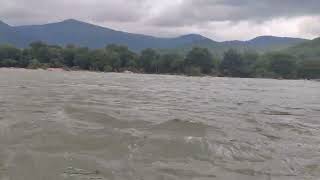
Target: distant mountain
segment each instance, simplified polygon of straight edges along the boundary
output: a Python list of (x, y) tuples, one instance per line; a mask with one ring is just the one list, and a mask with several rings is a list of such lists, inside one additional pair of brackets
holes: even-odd
[(195, 46), (205, 47), (216, 53), (220, 53), (230, 48), (233, 48), (241, 50), (251, 49), (263, 52), (276, 49), (282, 49), (306, 41), (305, 39), (290, 38), (286, 38), (267, 36), (258, 37), (249, 41), (235, 41), (217, 42), (197, 34), (191, 34), (173, 38), (161, 38), (150, 36), (119, 31), (79, 21), (71, 19), (60, 22), (41, 25), (33, 25), (12, 27), (0, 21), (0, 44), (8, 43), (20, 47), (25, 47), (33, 41), (42, 41), (50, 44), (61, 45), (74, 44), (80, 46), (86, 46), (92, 48), (102, 48), (109, 44), (119, 44), (128, 46), (131, 50), (139, 51), (146, 48), (151, 48), (167, 50), (169, 49), (183, 51), (188, 50)]
[(257, 37), (251, 40), (246, 42), (247, 43), (249, 47), (254, 48), (252, 47), (259, 48), (262, 50), (267, 50), (282, 49), (307, 41), (306, 39), (297, 38), (285, 37), (266, 36), (259, 36), (261, 37)]
[(20, 35), (14, 31), (16, 30), (3, 22), (1, 20), (0, 22), (0, 43), (5, 44), (13, 44), (17, 46), (21, 46), (23, 42), (23, 40), (22, 38), (18, 38), (21, 36)]
[[(118, 31), (71, 19), (60, 22), (41, 25), (19, 26), (15, 27), (11, 27), (3, 23), (6, 28), (7, 33), (3, 33), (4, 40), (0, 39), (0, 43), (9, 43), (21, 47), (25, 47), (33, 41), (42, 41), (51, 44), (61, 45), (74, 44), (80, 46), (84, 46), (92, 48), (102, 48), (109, 44), (116, 44), (127, 45), (130, 49), (138, 51), (147, 48), (172, 48), (181, 46), (187, 44), (191, 44), (195, 42), (205, 40), (212, 41), (200, 35), (192, 34), (174, 38), (159, 38), (145, 35), (135, 34)], [(17, 35), (18, 34), (20, 42), (13, 41)]]
[(0, 29), (2, 30), (3, 29), (10, 28), (10, 26), (5, 23), (1, 21), (0, 22)]
[(217, 55), (221, 55), (224, 52), (231, 48), (241, 51), (248, 51), (250, 50), (260, 52), (262, 53), (270, 51), (276, 51), (283, 50), (301, 43), (309, 41), (310, 40), (305, 39), (295, 38), (286, 37), (264, 36), (260, 36), (253, 39), (246, 41), (237, 41), (239, 40), (231, 41), (217, 42), (201, 41), (192, 44), (188, 44), (184, 46), (179, 47), (175, 49), (167, 50), (170, 51), (178, 51), (182, 53), (185, 53), (189, 51), (195, 46), (207, 48), (213, 53)]

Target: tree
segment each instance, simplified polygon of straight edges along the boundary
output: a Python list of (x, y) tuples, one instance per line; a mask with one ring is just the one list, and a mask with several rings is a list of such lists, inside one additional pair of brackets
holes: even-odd
[(89, 58), (90, 62), (90, 68), (88, 69), (92, 70), (99, 71), (104, 71), (104, 67), (109, 64), (106, 53), (104, 50), (94, 50), (90, 52), (90, 57), (89, 55), (90, 59)]
[(26, 68), (29, 64), (32, 59), (32, 55), (30, 49), (23, 49), (21, 55), (20, 59), (18, 63), (19, 64), (18, 66), (22, 68)]
[(183, 72), (184, 62), (184, 61), (183, 57), (178, 54), (173, 53), (169, 53), (161, 56), (159, 64), (159, 73), (175, 73), (173, 72), (179, 73)]
[(143, 68), (145, 72), (152, 73), (157, 72), (157, 68), (158, 62), (160, 58), (160, 56), (155, 50), (148, 48), (150, 49), (146, 49), (141, 52), (141, 55), (139, 59), (139, 66)]
[(30, 69), (37, 69), (41, 67), (43, 65), (36, 59), (32, 59), (29, 64), (28, 67)]
[(47, 44), (44, 43), (40, 41), (36, 41), (38, 42), (34, 42), (29, 45), (30, 46), (30, 50), (32, 58), (33, 59), (38, 59), (40, 63), (49, 63), (50, 59), (49, 50)]
[(320, 60), (304, 60), (299, 63), (298, 73), (298, 77), (308, 79), (320, 79)]
[(107, 50), (107, 57), (106, 57), (110, 63), (110, 66), (113, 72), (119, 72), (121, 67), (122, 63), (119, 53), (115, 51), (109, 50)]
[(110, 72), (120, 72), (125, 70), (129, 70), (137, 72), (158, 73), (182, 73), (190, 75), (199, 75), (216, 73), (215, 69), (219, 70), (221, 75), (236, 77), (257, 77), (280, 78), (320, 78), (320, 62), (315, 51), (311, 57), (298, 61), (296, 56), (280, 52), (276, 52), (260, 55), (255, 52), (248, 51), (241, 53), (231, 49), (224, 53), (223, 59), (218, 62), (206, 48), (200, 48), (196, 47), (189, 51), (185, 57), (176, 53), (159, 54), (158, 51), (149, 48), (142, 51), (139, 55), (131, 51), (125, 46), (116, 45), (112, 44), (102, 49), (89, 49), (85, 47), (79, 48), (73, 45), (68, 45), (65, 47), (54, 45), (48, 45), (39, 41), (30, 44), (29, 48), (19, 49), (9, 45), (0, 45), (0, 67), (21, 67), (26, 68), (65, 67), (75, 67), (86, 70)]
[(65, 47), (62, 51), (63, 64), (68, 67), (73, 67), (74, 65), (74, 61), (76, 53), (76, 49), (75, 46), (71, 45), (67, 45), (66, 48)]
[(172, 60), (170, 64), (171, 74), (172, 72), (177, 73), (183, 73), (185, 64), (184, 58), (183, 57), (179, 55), (176, 55), (171, 58), (174, 58), (173, 62)]
[(259, 54), (253, 51), (247, 51), (242, 54), (242, 59), (243, 61), (242, 66), (240, 71), (243, 76), (246, 77), (254, 77), (255, 71), (255, 66), (257, 63), (259, 59)]
[(49, 66), (55, 68), (63, 67), (64, 65), (64, 61), (63, 57), (62, 48), (58, 46), (48, 46), (47, 48), (49, 61), (48, 62)]
[(297, 66), (295, 57), (288, 54), (280, 53), (272, 53), (267, 56), (269, 59), (270, 63), (269, 67), (270, 71), (274, 72), (278, 77), (283, 78), (296, 78)]
[(186, 66), (190, 68), (190, 66), (193, 67), (191, 66), (199, 67), (201, 72), (206, 74), (211, 72), (211, 70), (213, 67), (213, 58), (211, 54), (208, 49), (204, 48), (195, 47), (187, 54), (186, 59)]
[(106, 46), (106, 51), (109, 53), (113, 53), (113, 55), (114, 57), (116, 53), (117, 58), (116, 62), (118, 70), (120, 69), (118, 68), (131, 68), (136, 66), (136, 62), (137, 56), (134, 52), (130, 51), (127, 46), (121, 46), (113, 44)]
[(270, 67), (269, 69), (270, 64), (269, 59), (264, 55), (262, 56), (260, 56), (253, 66), (253, 72), (252, 76), (254, 77), (261, 78), (275, 78), (276, 76), (276, 74), (274, 72), (270, 71)]
[(246, 76), (246, 72), (244, 72), (244, 69), (245, 63), (241, 54), (236, 51), (236, 50), (231, 49), (224, 53), (224, 55), (223, 59), (220, 65), (220, 73), (221, 71), (222, 75), (236, 77), (244, 77)]
[(10, 58), (6, 59), (2, 59), (0, 63), (0, 67), (17, 67), (18, 62), (16, 60), (12, 59), (8, 59)]
[(18, 66), (19, 65), (18, 63), (21, 57), (21, 53), (20, 49), (18, 49), (12, 46), (8, 45), (1, 45), (0, 48), (0, 60), (1, 66), (8, 67), (14, 66)]
[(88, 48), (77, 48), (74, 59), (74, 63), (73, 64), (81, 69), (88, 70), (89, 70), (90, 64), (90, 59), (89, 61), (90, 57), (89, 50)]

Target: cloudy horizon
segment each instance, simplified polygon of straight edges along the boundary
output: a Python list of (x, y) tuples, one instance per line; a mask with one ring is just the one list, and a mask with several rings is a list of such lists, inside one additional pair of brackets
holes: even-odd
[(258, 36), (265, 35), (305, 38), (312, 39), (320, 36), (320, 26), (316, 23), (320, 22), (320, 1), (316, 0), (307, 0), (303, 2), (296, 0), (283, 0), (279, 2), (276, 0), (261, 0), (257, 1), (247, 0), (163, 0), (161, 1), (151, 0), (57, 0), (53, 1), (49, 0), (0, 0), (2, 7), (0, 7), (0, 20), (14, 26), (21, 25), (42, 24), (56, 22), (68, 19), (75, 19), (110, 28), (127, 32), (151, 35), (159, 37), (172, 37), (186, 34), (197, 33), (217, 41), (236, 40), (247, 40)]

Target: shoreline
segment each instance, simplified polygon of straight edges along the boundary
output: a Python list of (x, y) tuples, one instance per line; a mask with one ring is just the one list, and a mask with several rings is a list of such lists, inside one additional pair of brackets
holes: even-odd
[(275, 78), (270, 78), (264, 77), (266, 78), (260, 77), (238, 77), (218, 76), (202, 75), (196, 76), (183, 74), (179, 74), (157, 73), (159, 74), (153, 73), (140, 73), (128, 71), (118, 72), (109, 72), (95, 71), (85, 70), (79, 69), (79, 70), (60, 68), (46, 68), (48, 69), (43, 68), (39, 68), (35, 69), (27, 68), (7, 67), (0, 67), (0, 70), (26, 70), (35, 71), (39, 70), (51, 72), (85, 72), (98, 73), (102, 73), (129, 74), (134, 74), (149, 75), (153, 75), (172, 76), (191, 77), (202, 77), (221, 78), (225, 78), (252, 79), (258, 79), (277, 80), (302, 80), (307, 81), (320, 82), (320, 79), (295, 79)]

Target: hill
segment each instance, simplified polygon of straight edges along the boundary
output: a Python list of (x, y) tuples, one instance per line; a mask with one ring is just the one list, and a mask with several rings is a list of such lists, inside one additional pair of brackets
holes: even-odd
[(188, 35), (175, 38), (159, 38), (145, 35), (135, 34), (118, 31), (111, 29), (94, 25), (76, 20), (71, 19), (60, 22), (42, 25), (30, 26), (24, 26), (16, 27), (17, 32), (23, 36), (29, 38), (29, 42), (39, 40), (43, 41), (49, 44), (66, 45), (71, 43), (77, 45), (82, 46), (86, 46), (92, 48), (100, 48), (104, 47), (108, 44), (119, 44), (128, 46), (131, 50), (140, 50), (151, 47), (152, 48), (171, 48), (180, 46), (186, 44), (192, 43), (198, 41), (208, 39), (199, 35)]
[(0, 43), (3, 44), (11, 44), (15, 45), (19, 47), (23, 45), (24, 44), (24, 40), (20, 36), (15, 30), (14, 28), (8, 25), (1, 21), (0, 22)]
[(217, 42), (203, 36), (196, 34), (189, 34), (174, 38), (162, 38), (145, 35), (129, 33), (115, 30), (79, 21), (72, 19), (71, 19), (60, 22), (41, 25), (18, 26), (16, 27), (10, 26), (2, 22), (0, 24), (0, 44), (8, 43), (20, 47), (25, 47), (33, 41), (42, 41), (49, 44), (60, 45), (64, 46), (68, 44), (74, 44), (78, 46), (84, 46), (92, 48), (102, 48), (109, 44), (119, 44), (128, 46), (131, 50), (138, 51), (148, 48), (162, 49), (164, 51), (173, 50), (183, 52), (189, 51), (193, 46), (205, 47), (217, 54), (221, 53), (231, 48), (237, 49), (242, 51), (251, 49), (256, 51), (263, 52), (278, 49), (284, 49), (302, 42), (306, 41), (305, 39), (289, 38), (266, 36), (258, 37), (249, 41), (235, 41)]
[(292, 47), (289, 48), (285, 51), (296, 56), (300, 59), (303, 60), (319, 60), (320, 62), (320, 37), (310, 41), (302, 43)]
[(192, 44), (188, 44), (184, 46), (179, 47), (175, 49), (167, 49), (162, 51), (177, 51), (183, 54), (190, 51), (193, 47), (197, 46), (199, 47), (208, 48), (212, 53), (217, 55), (221, 55), (225, 52), (230, 49), (230, 48), (235, 49), (241, 52), (248, 51), (256, 51), (262, 53), (272, 51), (277, 51), (284, 50), (292, 46), (305, 42), (309, 41), (305, 39), (285, 37), (265, 36), (260, 36), (253, 39), (246, 41), (239, 41), (235, 40), (235, 41), (214, 42), (204, 41), (200, 41)]

